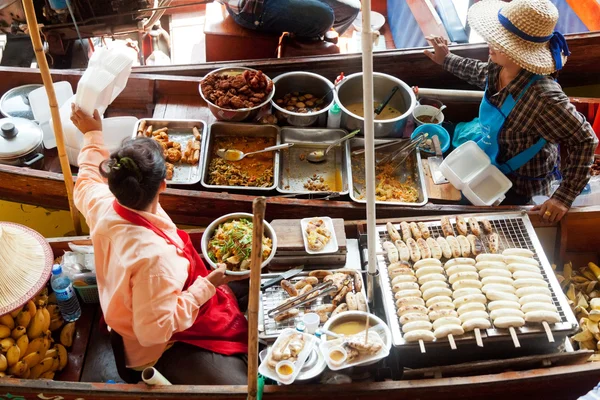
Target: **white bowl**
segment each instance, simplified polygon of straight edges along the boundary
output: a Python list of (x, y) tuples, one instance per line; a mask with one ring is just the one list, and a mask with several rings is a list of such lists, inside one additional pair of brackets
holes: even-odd
[[(412, 113), (415, 124), (418, 126), (425, 124), (416, 118), (422, 116), (429, 116), (433, 117), (437, 115), (439, 111), (439, 109), (433, 106), (425, 105), (417, 105), (414, 109)], [(438, 120), (436, 124), (440, 125), (444, 120), (444, 115), (442, 111), (437, 118)]]
[[(215, 220), (208, 226), (203, 234), (201, 242), (201, 250), (205, 260), (213, 269), (217, 268), (217, 264), (208, 257), (208, 243), (217, 227), (221, 224), (228, 221), (236, 219), (245, 218), (252, 220), (253, 215), (249, 213), (243, 213), (233, 213), (225, 215)], [(272, 240), (272, 245), (271, 252), (268, 258), (261, 264), (261, 268), (263, 268), (269, 264), (275, 255), (277, 247), (277, 238), (274, 230), (268, 222), (264, 221), (264, 235)], [(250, 270), (244, 271), (231, 271), (227, 270), (225, 274), (234, 275), (246, 275), (250, 273)]]
[[(375, 11), (371, 11), (371, 26), (372, 30), (377, 31), (382, 28), (386, 21), (385, 17), (381, 14)], [(362, 31), (362, 12), (359, 12), (356, 19), (353, 22), (353, 27), (358, 31)]]

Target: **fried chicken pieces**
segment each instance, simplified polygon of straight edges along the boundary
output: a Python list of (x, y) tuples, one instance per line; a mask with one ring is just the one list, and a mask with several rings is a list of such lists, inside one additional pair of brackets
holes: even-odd
[(150, 137), (159, 143), (163, 149), (163, 154), (165, 158), (165, 163), (167, 171), (166, 179), (169, 180), (173, 179), (175, 164), (182, 162), (192, 165), (196, 165), (199, 161), (200, 153), (200, 147), (201, 135), (197, 127), (192, 128), (193, 139), (190, 139), (186, 145), (186, 147), (182, 152), (182, 147), (180, 143), (170, 140), (167, 127), (154, 130), (152, 125), (147, 125), (147, 120), (142, 120), (138, 127), (137, 137)]
[(241, 74), (234, 75), (224, 74), (212, 74), (207, 76), (201, 83), (201, 89), (204, 96), (208, 100), (219, 107), (227, 109), (232, 109), (253, 108), (264, 102), (273, 89), (273, 82), (260, 71), (254, 71), (246, 70)]

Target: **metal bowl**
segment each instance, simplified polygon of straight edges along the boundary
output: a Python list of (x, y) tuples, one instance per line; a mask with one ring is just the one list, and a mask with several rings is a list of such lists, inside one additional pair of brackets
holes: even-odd
[(279, 121), (285, 121), (291, 125), (296, 126), (304, 127), (313, 125), (322, 115), (326, 114), (333, 103), (334, 96), (333, 92), (328, 94), (323, 103), (328, 105), (317, 112), (303, 113), (291, 112), (277, 105), (275, 100), (284, 97), (285, 94), (299, 91), (312, 93), (319, 98), (324, 95), (334, 87), (333, 83), (320, 75), (308, 72), (297, 71), (299, 72), (291, 72), (280, 75), (273, 79), (274, 84), (276, 84), (276, 88), (274, 98), (271, 103), (275, 111), (275, 114)]
[[(214, 104), (207, 99), (202, 92), (201, 85), (202, 81), (208, 77), (214, 75), (219, 74), (237, 75), (242, 73), (247, 70), (257, 72), (257, 70), (243, 67), (225, 67), (213, 71), (206, 75), (199, 85), (198, 89), (203, 100), (207, 103), (210, 110), (217, 120), (233, 122), (238, 122), (256, 120), (260, 117), (262, 111), (267, 112), (270, 108), (270, 102), (274, 95), (275, 91), (274, 85), (272, 91), (268, 94), (263, 102), (257, 106), (250, 108), (237, 109), (237, 110), (223, 108)], [(268, 81), (270, 78), (265, 75)]]
[[(394, 86), (398, 86), (401, 88), (392, 99), (389, 105), (404, 113), (397, 118), (386, 120), (376, 120), (374, 137), (387, 137), (389, 136), (398, 137), (402, 136), (406, 124), (416, 104), (416, 99), (413, 90), (404, 82), (390, 75), (375, 72), (373, 74), (374, 102), (382, 102), (387, 98)], [(344, 81), (340, 83), (335, 92), (335, 100), (342, 110), (341, 127), (349, 131), (353, 131), (359, 129), (364, 133), (364, 118), (350, 112), (346, 107), (352, 104), (363, 102), (363, 86), (362, 73), (357, 73), (348, 76)]]
[[(216, 263), (211, 260), (208, 255), (208, 244), (218, 226), (225, 222), (236, 219), (244, 218), (252, 220), (253, 215), (249, 213), (239, 213), (233, 213), (225, 215), (215, 220), (208, 226), (203, 234), (201, 242), (201, 250), (205, 260), (215, 270), (217, 267)], [(277, 239), (275, 231), (268, 222), (264, 221), (264, 235), (272, 240), (272, 248), (271, 253), (267, 259), (261, 264), (261, 268), (263, 268), (269, 264), (274, 257), (277, 249)], [(233, 275), (246, 275), (250, 273), (250, 270), (244, 271), (231, 271), (227, 270), (226, 274)]]

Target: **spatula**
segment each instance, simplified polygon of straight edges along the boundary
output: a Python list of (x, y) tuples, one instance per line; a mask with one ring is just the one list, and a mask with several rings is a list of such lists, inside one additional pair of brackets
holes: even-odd
[(432, 179), (435, 185), (438, 185), (448, 183), (447, 179), (444, 176), (440, 170), (440, 166), (443, 161), (443, 152), (442, 154), (439, 138), (436, 134), (432, 138), (433, 145), (436, 156), (428, 157), (428, 163), (430, 170)]

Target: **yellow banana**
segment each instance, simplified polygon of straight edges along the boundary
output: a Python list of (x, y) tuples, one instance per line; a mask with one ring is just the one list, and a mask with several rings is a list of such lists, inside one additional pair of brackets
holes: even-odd
[(19, 313), (23, 308), (23, 306), (20, 307), (16, 309), (11, 312), (10, 311), (10, 315), (14, 318), (16, 318)]
[(11, 328), (5, 325), (0, 325), (0, 339), (3, 339), (11, 336)]
[(15, 340), (7, 337), (1, 340), (0, 341), (0, 351), (4, 353), (6, 353), (11, 346), (15, 344)]
[(20, 348), (15, 344), (9, 348), (6, 354), (6, 357), (9, 368), (10, 367), (14, 365), (19, 361), (20, 357)]
[(36, 352), (40, 352), (41, 349), (44, 344), (44, 338), (38, 338), (29, 342), (29, 344), (25, 353), (24, 356)]
[(39, 309), (31, 321), (27, 330), (28, 337), (31, 339), (35, 339), (39, 337), (43, 334), (44, 330), (45, 319), (43, 311)]
[(13, 339), (17, 340), (22, 336), (26, 334), (26, 328), (22, 326), (18, 326), (12, 331), (11, 336)]
[(575, 286), (572, 284), (570, 284), (566, 294), (568, 299), (574, 302), (576, 302)]
[(48, 304), (51, 305), (56, 305), (57, 303), (56, 293), (54, 292), (52, 292), (48, 297)]
[(55, 375), (56, 374), (52, 371), (47, 371), (47, 372), (43, 374), (38, 378), (40, 379), (44, 379), (53, 380)]
[(29, 339), (27, 335), (22, 335), (18, 340), (17, 338), (16, 345), (20, 348), (21, 352), (21, 356), (25, 356), (27, 350), (29, 345)]
[(45, 353), (49, 350), (51, 345), (52, 345), (52, 341), (51, 332), (49, 331), (46, 332), (48, 333), (44, 336), (43, 337), (43, 344), (40, 350), (40, 354), (45, 355)]
[(16, 375), (14, 376), (20, 377), (25, 373), (28, 368), (26, 363), (20, 361), (11, 367), (6, 371), (11, 375)]
[(24, 311), (20, 312), (16, 319), (16, 324), (19, 326), (23, 326), (26, 328), (28, 327), (32, 318), (28, 311)]
[(65, 322), (63, 318), (60, 316), (56, 319), (52, 319), (49, 328), (49, 330), (53, 332), (61, 328)]
[(37, 308), (34, 303), (33, 300), (30, 300), (25, 307), (25, 308), (29, 313), (32, 319), (34, 317), (37, 311)]
[(60, 343), (66, 347), (71, 347), (73, 343), (73, 338), (75, 330), (75, 324), (76, 323), (73, 322), (66, 324), (61, 331), (60, 336)]
[(63, 370), (66, 366), (68, 361), (68, 354), (66, 348), (61, 344), (56, 344), (55, 347), (58, 353), (59, 363), (59, 370)]
[(600, 267), (598, 267), (595, 263), (591, 262), (589, 262), (588, 265), (588, 267), (596, 279), (600, 281)]
[(8, 367), (8, 363), (6, 357), (2, 354), (0, 354), (0, 372), (5, 372)]
[(41, 329), (45, 332), (48, 330), (51, 322), (51, 317), (49, 311), (45, 307), (41, 309), (44, 317), (43, 329)]
[(51, 319), (56, 319), (61, 316), (60, 310), (57, 304), (49, 304), (46, 308), (48, 311), (50, 315)]
[(31, 353), (26, 356), (25, 356), (20, 360), (27, 364), (29, 368), (33, 368), (35, 366), (42, 360), (43, 356), (38, 352), (33, 352), (35, 353)]
[(584, 276), (590, 280), (596, 280), (596, 279), (594, 275), (590, 270), (586, 269), (582, 269), (581, 272)]
[(568, 262), (570, 263), (564, 264), (563, 269), (563, 275), (566, 280), (571, 279), (573, 271), (572, 263)]
[(33, 379), (37, 379), (43, 374), (49, 371), (53, 365), (54, 359), (50, 357), (47, 358), (43, 359), (40, 363), (35, 366), (31, 368), (31, 374), (30, 378)]
[(587, 277), (583, 276), (573, 276), (572, 279), (573, 282), (580, 284), (586, 284), (590, 281)]
[(10, 314), (6, 314), (1, 316), (0, 317), (0, 325), (3, 325), (7, 327), (11, 330), (14, 329), (15, 325), (15, 322), (13, 318)]
[(52, 372), (57, 371), (60, 365), (60, 361), (59, 361), (58, 357), (53, 357), (53, 363), (51, 369), (50, 369)]
[(48, 303), (48, 296), (46, 295), (40, 295), (35, 298), (35, 303), (38, 308), (42, 308), (46, 306)]
[(30, 377), (30, 372), (31, 374), (30, 368), (27, 368), (26, 370), (21, 376), (22, 379), (29, 379)]
[(49, 357), (58, 358), (58, 350), (54, 347), (50, 349), (45, 353), (44, 359), (45, 358)]

